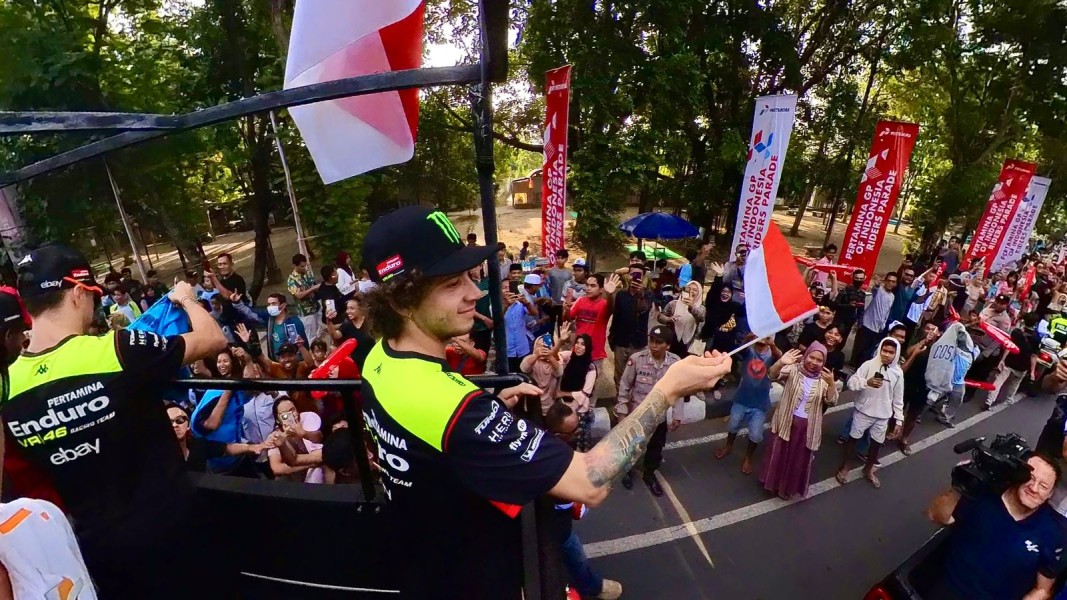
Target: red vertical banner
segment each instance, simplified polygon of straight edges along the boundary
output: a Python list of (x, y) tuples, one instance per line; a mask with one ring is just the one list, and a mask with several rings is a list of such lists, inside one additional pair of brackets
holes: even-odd
[(880, 249), (897, 201), (919, 130), (919, 125), (914, 123), (887, 121), (878, 121), (869, 157), (862, 176), (852, 214), (840, 250), (840, 263), (863, 269), (869, 276), (874, 271)]
[(996, 255), (1036, 170), (1036, 164), (1012, 159), (1006, 159), (997, 181), (959, 269), (964, 270), (968, 268), (972, 258), (986, 258), (983, 275), (988, 273), (992, 260)]
[(542, 173), (542, 256), (551, 257), (565, 245), (567, 144), (569, 112), (571, 66), (565, 66), (546, 72), (546, 114), (544, 140), (544, 159)]

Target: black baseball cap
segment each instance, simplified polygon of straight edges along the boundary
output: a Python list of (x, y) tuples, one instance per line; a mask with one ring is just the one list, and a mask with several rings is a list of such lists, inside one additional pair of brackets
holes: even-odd
[(649, 332), (649, 336), (656, 339), (669, 344), (673, 343), (674, 339), (674, 334), (672, 329), (661, 325), (652, 328)]
[(15, 289), (7, 286), (0, 286), (0, 328), (5, 328), (10, 324), (21, 319), (26, 327), (30, 327), (32, 321), (22, 302), (18, 293)]
[(1001, 293), (1003, 294), (998, 294), (995, 298), (995, 303), (1006, 304), (1010, 304), (1011, 300), (1011, 296)]
[(443, 212), (421, 206), (406, 206), (386, 214), (372, 224), (363, 241), (363, 261), (372, 280), (381, 283), (397, 275), (417, 268), (424, 276), (433, 277), (457, 274), (468, 270), (480, 264), (496, 253), (498, 247), (474, 246), (465, 245), (455, 227)]
[(81, 286), (96, 292), (102, 296), (103, 292), (95, 280), (90, 263), (78, 250), (61, 244), (50, 244), (32, 251), (17, 264), (18, 280), (18, 293), (24, 298), (33, 297), (53, 291)]

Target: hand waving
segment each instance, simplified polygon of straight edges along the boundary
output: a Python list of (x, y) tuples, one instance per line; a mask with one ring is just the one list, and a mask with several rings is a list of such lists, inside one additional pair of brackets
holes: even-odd
[(713, 262), (708, 264), (708, 269), (717, 277), (722, 276), (724, 272), (724, 265), (721, 263)]
[(612, 274), (607, 280), (604, 284), (604, 291), (608, 294), (614, 294), (619, 287), (621, 285), (622, 281), (618, 274)]
[(250, 343), (252, 333), (244, 323), (240, 323), (235, 327), (234, 332), (242, 342), (246, 344)]
[(797, 364), (803, 355), (801, 351), (794, 349), (795, 350), (790, 350), (783, 355), (780, 360), (784, 365), (790, 365)]

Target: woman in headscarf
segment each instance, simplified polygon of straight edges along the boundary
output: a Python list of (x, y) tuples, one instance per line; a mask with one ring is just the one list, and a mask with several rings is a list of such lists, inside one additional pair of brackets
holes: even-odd
[(706, 351), (717, 350), (725, 353), (733, 350), (737, 345), (737, 322), (743, 306), (733, 301), (733, 291), (731, 287), (725, 284), (722, 275), (723, 266), (713, 262), (708, 268), (716, 275), (705, 301), (705, 318), (700, 337), (706, 341)]
[(671, 346), (670, 351), (683, 358), (689, 354), (689, 349), (696, 337), (701, 325), (705, 318), (706, 308), (700, 304), (703, 293), (703, 286), (696, 281), (690, 281), (683, 290), (680, 298), (669, 302), (664, 309), (657, 317), (660, 323), (673, 327), (675, 341)]
[[(587, 451), (591, 446), (591, 426), (593, 422), (591, 404), (598, 373), (595, 365), (592, 360), (592, 338), (587, 334), (577, 335), (571, 350), (560, 352), (560, 362), (562, 369), (557, 396), (563, 400), (579, 417), (579, 425), (575, 441), (579, 451)], [(565, 324), (561, 330), (561, 337), (563, 339), (565, 327), (569, 335), (569, 327)]]
[(789, 351), (769, 369), (769, 377), (784, 382), (784, 389), (778, 406), (771, 421), (772, 444), (762, 466), (760, 480), (767, 490), (787, 500), (797, 495), (803, 496), (807, 494), (814, 454), (820, 446), (822, 434), (822, 420), (825, 407), (837, 403), (838, 395), (832, 372), (824, 367), (827, 350), (821, 342), (813, 342), (802, 355), (797, 349)]

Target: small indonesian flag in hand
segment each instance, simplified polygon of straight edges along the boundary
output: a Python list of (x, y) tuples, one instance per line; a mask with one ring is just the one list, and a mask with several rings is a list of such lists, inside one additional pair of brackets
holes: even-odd
[(791, 248), (776, 224), (771, 223), (760, 246), (750, 252), (746, 266), (744, 283), (745, 303), (749, 327), (757, 337), (762, 338), (776, 333), (814, 314), (818, 310), (800, 273), (795, 264)]

